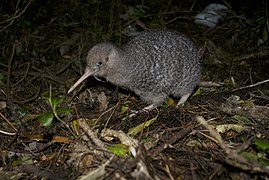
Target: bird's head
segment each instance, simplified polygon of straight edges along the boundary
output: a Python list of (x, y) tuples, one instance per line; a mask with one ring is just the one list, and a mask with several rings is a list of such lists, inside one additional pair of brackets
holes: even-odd
[(119, 51), (122, 51), (117, 46), (111, 43), (100, 43), (95, 46), (88, 52), (87, 59), (87, 63), (86, 65), (85, 72), (75, 84), (69, 89), (68, 94), (72, 91), (81, 83), (87, 78), (90, 76), (106, 78), (112, 70), (116, 67), (117, 67), (117, 63), (119, 60)]

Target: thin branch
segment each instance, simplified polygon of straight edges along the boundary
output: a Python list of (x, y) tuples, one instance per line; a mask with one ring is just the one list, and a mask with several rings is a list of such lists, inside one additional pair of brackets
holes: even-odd
[(269, 82), (269, 79), (263, 81), (261, 81), (257, 83), (242, 87), (232, 90), (233, 91), (235, 91), (245, 89), (254, 87), (259, 85), (264, 84), (268, 82)]
[[(21, 12), (22, 13), (17, 14), (18, 11), (15, 12), (14, 16), (4, 21), (0, 22), (0, 24), (3, 24), (7, 22), (12, 21), (12, 22), (23, 14), (26, 10), (30, 4), (32, 0), (30, 0)], [(18, 8), (17, 6), (16, 8)]]
[(27, 63), (27, 67), (26, 72), (22, 78), (20, 79), (22, 80), (20, 80), (16, 83), (13, 85), (11, 86), (14, 87), (15, 87), (23, 81), (26, 77), (29, 71), (30, 65), (30, 63)]
[(15, 128), (10, 121), (0, 112), (0, 115), (10, 126), (11, 127), (17, 132), (16, 126)]

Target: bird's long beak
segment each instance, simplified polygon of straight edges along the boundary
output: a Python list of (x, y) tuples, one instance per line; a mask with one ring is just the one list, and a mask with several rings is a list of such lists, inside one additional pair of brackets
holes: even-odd
[(89, 71), (86, 70), (86, 71), (82, 77), (80, 77), (80, 79), (68, 90), (68, 94), (69, 93), (72, 91), (81, 83), (87, 78), (92, 75), (93, 75), (93, 72)]

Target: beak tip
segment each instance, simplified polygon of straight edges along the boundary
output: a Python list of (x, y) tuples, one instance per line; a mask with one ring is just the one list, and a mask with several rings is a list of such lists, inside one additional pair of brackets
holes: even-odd
[(87, 72), (81, 77), (80, 78), (68, 91), (67, 93), (69, 94), (71, 92), (81, 83), (83, 82), (81, 81), (83, 81), (88, 77), (93, 74), (89, 71), (90, 72)]
[(74, 88), (72, 86), (68, 91), (67, 93), (70, 94), (72, 92)]

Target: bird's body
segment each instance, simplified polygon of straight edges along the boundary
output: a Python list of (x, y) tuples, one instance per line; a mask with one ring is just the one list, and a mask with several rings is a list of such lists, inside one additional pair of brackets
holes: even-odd
[(111, 43), (100, 43), (93, 47), (89, 52), (87, 58), (87, 65), (85, 73), (69, 91), (71, 91), (86, 78), (91, 75), (102, 77), (114, 84), (131, 90), (141, 97), (146, 103), (158, 106), (164, 102), (168, 97), (170, 95), (177, 97), (181, 97), (180, 104), (184, 103), (197, 85), (199, 84), (201, 71), (199, 58), (197, 49), (189, 38), (175, 32), (160, 30), (150, 30), (142, 32), (121, 47), (119, 47)]

